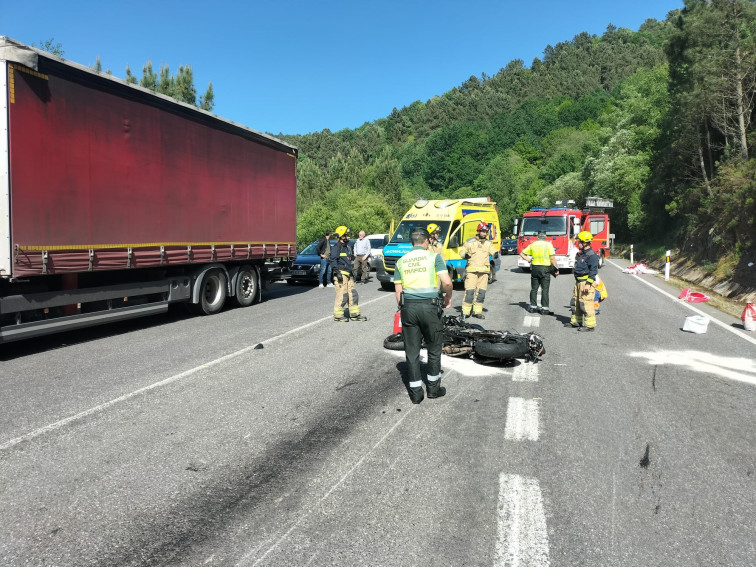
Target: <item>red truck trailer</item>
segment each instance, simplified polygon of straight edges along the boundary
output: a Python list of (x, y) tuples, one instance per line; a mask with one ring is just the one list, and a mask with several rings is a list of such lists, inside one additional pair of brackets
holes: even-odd
[[(593, 234), (592, 246), (599, 258), (599, 267), (603, 267), (605, 259), (609, 258), (611, 246), (610, 221), (607, 209), (613, 208), (613, 201), (597, 197), (587, 197), (585, 206), (582, 210), (574, 208), (574, 201), (563, 202), (558, 201), (555, 207), (540, 207), (534, 208), (524, 214), (521, 222), (515, 221), (515, 233), (517, 237), (517, 251), (519, 255), (531, 242), (536, 241), (539, 231), (545, 231), (547, 240), (553, 244), (558, 267), (562, 269), (573, 269), (578, 249), (576, 239), (578, 232), (588, 231)], [(518, 257), (518, 266), (527, 271), (530, 267), (530, 263)]]
[(162, 312), (172, 303), (186, 302), (202, 315), (219, 312), (227, 298), (243, 307), (261, 300), (261, 290), (275, 275), (271, 268), (296, 256), (296, 147), (194, 107), (0, 36), (0, 307), (0, 343), (61, 331)]

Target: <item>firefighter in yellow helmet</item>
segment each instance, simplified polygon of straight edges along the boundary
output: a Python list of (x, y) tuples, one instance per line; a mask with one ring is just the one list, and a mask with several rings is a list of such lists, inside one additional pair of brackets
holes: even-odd
[(595, 330), (596, 322), (594, 303), (595, 291), (595, 284), (598, 274), (599, 259), (591, 245), (594, 236), (588, 231), (582, 231), (577, 235), (578, 249), (573, 270), (576, 282), (573, 292), (573, 312), (569, 323), (565, 323), (565, 327), (575, 327), (582, 332), (590, 332)]
[(443, 259), (443, 244), (439, 242), (439, 238), (441, 233), (441, 229), (436, 223), (431, 223), (427, 225), (426, 229), (430, 236), (428, 249), (433, 252), (440, 255)]
[[(350, 232), (349, 227), (341, 225), (334, 231), (337, 241), (331, 248), (330, 261), (335, 289), (334, 320), (339, 322), (360, 321), (367, 321), (360, 313), (358, 294), (354, 287), (354, 282), (352, 271), (353, 252), (349, 244)], [(348, 311), (344, 310), (348, 305)]]
[(462, 314), (465, 318), (471, 315), (477, 318), (484, 319), (483, 308), (490, 270), (490, 258), (496, 251), (492, 240), (488, 240), (489, 227), (487, 223), (481, 221), (477, 227), (476, 236), (465, 241), (463, 249), (465, 258), (467, 258), (466, 273), (464, 285), (465, 291), (462, 306)]

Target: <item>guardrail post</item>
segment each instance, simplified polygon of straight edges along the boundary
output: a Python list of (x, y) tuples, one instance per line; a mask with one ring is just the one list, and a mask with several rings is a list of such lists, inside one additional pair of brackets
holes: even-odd
[(633, 265), (634, 265), (634, 259), (633, 244), (631, 244), (630, 247), (630, 264)]
[(665, 275), (665, 281), (669, 281), (670, 263), (670, 259), (671, 251), (667, 249), (666, 254)]

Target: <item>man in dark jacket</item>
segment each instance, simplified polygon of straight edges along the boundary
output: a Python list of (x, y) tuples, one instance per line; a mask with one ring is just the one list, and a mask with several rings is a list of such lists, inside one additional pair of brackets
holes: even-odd
[(591, 332), (595, 330), (596, 322), (594, 302), (595, 292), (595, 283), (598, 273), (599, 260), (597, 255), (591, 247), (593, 235), (588, 231), (582, 231), (577, 236), (579, 249), (573, 270), (576, 282), (573, 292), (573, 314), (569, 323), (565, 323), (565, 327), (577, 327), (580, 332)]
[[(329, 287), (333, 287), (331, 280), (332, 272), (330, 262), (330, 245), (331, 231), (327, 230), (324, 237), (319, 241), (316, 250), (321, 259), (320, 261), (319, 284), (319, 288), (324, 288), (324, 283)], [(324, 281), (324, 275), (328, 275), (327, 276)]]

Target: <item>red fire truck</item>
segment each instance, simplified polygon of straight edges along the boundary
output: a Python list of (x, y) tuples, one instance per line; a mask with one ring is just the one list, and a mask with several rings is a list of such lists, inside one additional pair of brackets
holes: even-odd
[[(556, 252), (557, 263), (560, 269), (573, 269), (575, 262), (575, 257), (578, 250), (576, 242), (577, 233), (587, 230), (593, 234), (592, 246), (599, 258), (599, 267), (603, 266), (604, 260), (610, 256), (610, 240), (614, 237), (610, 232), (610, 222), (606, 210), (613, 207), (613, 201), (596, 197), (587, 197), (585, 206), (582, 210), (574, 208), (575, 202), (571, 200), (566, 202), (557, 201), (556, 206), (548, 208), (542, 207), (534, 208), (515, 221), (515, 233), (517, 237), (517, 250), (519, 255), (531, 242), (536, 241), (539, 231), (546, 231), (546, 240), (551, 242)], [(518, 266), (526, 271), (530, 270), (530, 263), (518, 258)]]

